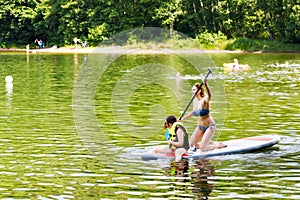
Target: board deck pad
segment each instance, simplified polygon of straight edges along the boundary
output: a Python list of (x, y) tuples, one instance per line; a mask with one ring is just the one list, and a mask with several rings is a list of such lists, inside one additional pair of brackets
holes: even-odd
[[(276, 144), (280, 141), (280, 136), (276, 135), (262, 135), (260, 136), (256, 136), (237, 139), (225, 141), (221, 142), (228, 146), (226, 147), (209, 151), (205, 151), (203, 152), (199, 150), (198, 150), (194, 152), (188, 151), (188, 153), (183, 155), (183, 158), (202, 158), (216, 156), (231, 154), (244, 153), (251, 152), (259, 150), (270, 147)], [(168, 154), (150, 153), (146, 153), (141, 155), (141, 158), (144, 160), (168, 159), (174, 158), (174, 154)]]

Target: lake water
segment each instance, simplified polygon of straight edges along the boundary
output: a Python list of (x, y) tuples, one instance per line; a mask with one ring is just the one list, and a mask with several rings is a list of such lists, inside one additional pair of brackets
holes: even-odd
[[(164, 51), (160, 53), (143, 54), (138, 51), (133, 51), (87, 54), (46, 54), (0, 53), (0, 77), (2, 81), (0, 101), (1, 106), (0, 117), (0, 199), (6, 199), (300, 199), (300, 133), (300, 101), (299, 97), (300, 83), (300, 54), (231, 54), (226, 53), (208, 54), (201, 52)], [(142, 161), (139, 155), (157, 144), (165, 144), (162, 126), (165, 117), (170, 114), (180, 116), (191, 98), (191, 85), (200, 81), (210, 67), (213, 72), (208, 79), (213, 94), (212, 113), (216, 121), (218, 129), (214, 139), (219, 141), (266, 134), (277, 134), (281, 136), (280, 143), (270, 148), (256, 152), (223, 156), (207, 159), (185, 160), (178, 163), (168, 160)], [(249, 64), (250, 71), (224, 71), (223, 63), (231, 63), (235, 57), (242, 64)], [(191, 119), (184, 122), (190, 135), (196, 124), (196, 119)], [(9, 75), (13, 77), (13, 84), (6, 84), (4, 78)]]

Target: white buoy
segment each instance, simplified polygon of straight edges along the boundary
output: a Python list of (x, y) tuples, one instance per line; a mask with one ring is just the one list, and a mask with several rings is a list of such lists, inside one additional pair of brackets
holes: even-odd
[(12, 84), (13, 81), (13, 77), (9, 75), (5, 77), (6, 84)]

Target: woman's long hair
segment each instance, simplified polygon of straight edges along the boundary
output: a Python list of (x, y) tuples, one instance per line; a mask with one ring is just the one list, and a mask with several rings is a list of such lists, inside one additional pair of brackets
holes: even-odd
[[(203, 97), (205, 96), (204, 89), (204, 85), (202, 85), (199, 93), (200, 97), (204, 98)], [(200, 83), (196, 83), (195, 85), (197, 88), (198, 90), (201, 84)]]

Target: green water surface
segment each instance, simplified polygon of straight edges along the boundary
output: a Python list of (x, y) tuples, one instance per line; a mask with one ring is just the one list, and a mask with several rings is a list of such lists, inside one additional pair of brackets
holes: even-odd
[[(203, 199), (300, 199), (300, 165), (299, 161), (300, 103), (299, 97), (300, 83), (300, 54), (208, 54), (196, 53), (142, 54), (29, 54), (0, 52), (0, 80), (2, 80), (0, 99), (0, 199)], [(223, 140), (267, 134), (279, 134), (283, 140), (272, 148), (252, 153), (223, 156), (209, 159), (187, 160), (177, 163), (167, 160), (162, 160), (147, 162), (141, 160), (139, 154), (158, 144), (165, 144), (162, 124), (167, 114), (180, 116), (191, 97), (191, 86), (205, 75), (209, 66), (213, 72), (208, 78), (213, 93), (212, 114), (216, 120), (218, 130), (214, 140)], [(224, 71), (223, 64), (232, 62), (234, 58), (238, 58), (240, 63), (249, 64), (250, 71)], [(196, 118), (184, 122), (190, 135), (196, 124)], [(9, 74), (14, 79), (12, 84), (6, 84), (5, 79)]]

